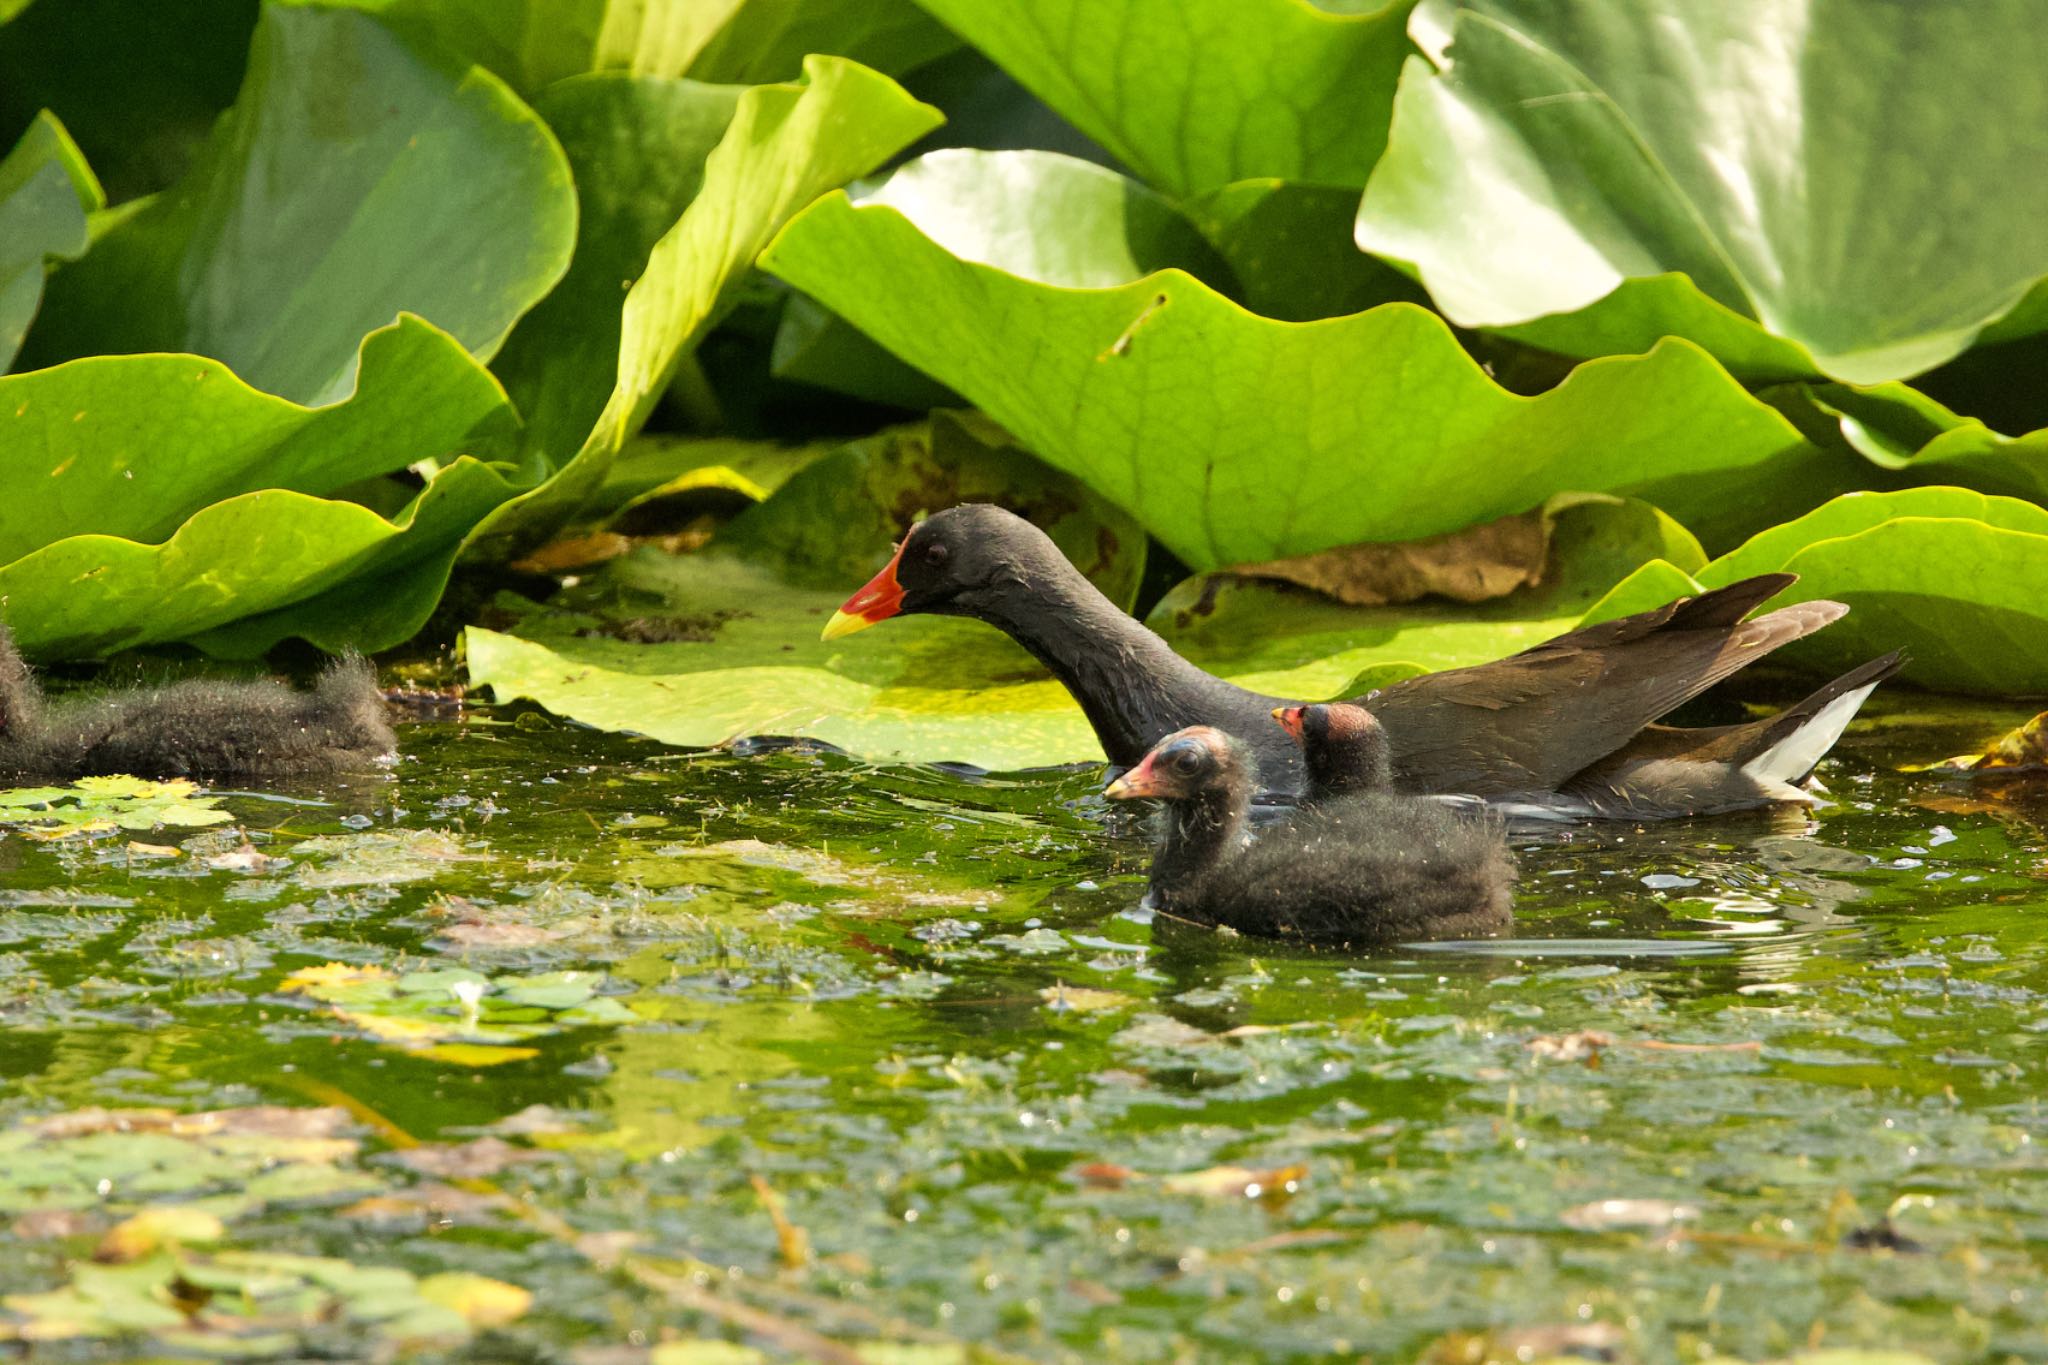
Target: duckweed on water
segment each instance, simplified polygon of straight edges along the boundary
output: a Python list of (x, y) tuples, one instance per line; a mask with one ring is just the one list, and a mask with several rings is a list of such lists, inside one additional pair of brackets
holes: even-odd
[(396, 774), (283, 793), (177, 797), (231, 815), (233, 827), (90, 828), (60, 841), (0, 838), (0, 1220), (0, 1338), (65, 1341), (66, 1359), (447, 1356), (588, 1361), (963, 1360), (1712, 1359), (2048, 1359), (2048, 1117), (2037, 1095), (2048, 1025), (2047, 798), (2026, 779), (1895, 770), (1909, 759), (1965, 751), (2011, 717), (1958, 728), (1895, 713), (1854, 734), (1825, 772), (1840, 804), (1819, 813), (1554, 833), (1523, 842), (1519, 938), (1370, 956), (1314, 955), (1145, 920), (1142, 833), (1100, 803), (1089, 771), (984, 779), (799, 752), (700, 755), (482, 714), (410, 728)]

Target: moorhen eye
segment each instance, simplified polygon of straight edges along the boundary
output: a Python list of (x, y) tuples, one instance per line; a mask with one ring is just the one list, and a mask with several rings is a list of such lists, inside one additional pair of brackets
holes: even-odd
[(1194, 775), (1201, 765), (1200, 755), (1191, 749), (1184, 749), (1174, 756), (1173, 765), (1175, 771), (1184, 775)]
[(943, 542), (935, 542), (925, 549), (923, 557), (925, 562), (928, 566), (936, 568), (944, 565), (949, 556), (949, 547)]

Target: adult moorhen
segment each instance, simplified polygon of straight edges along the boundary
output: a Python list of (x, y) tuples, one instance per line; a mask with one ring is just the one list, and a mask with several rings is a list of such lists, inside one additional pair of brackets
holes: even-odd
[[(1590, 800), (1573, 783), (1599, 764), (1609, 786), (1625, 774), (1627, 814), (1638, 819), (1694, 815), (1698, 773), (1673, 773), (1667, 764), (1697, 741), (1702, 763), (1718, 762), (1728, 743), (1723, 731), (1650, 728), (1659, 718), (1770, 651), (1837, 620), (1848, 608), (1831, 600), (1799, 603), (1747, 621), (1747, 613), (1794, 582), (1795, 574), (1760, 575), (1659, 608), (1576, 630), (1498, 661), (1416, 677), (1364, 698), (1392, 741), (1395, 785), (1406, 792), (1467, 794), (1566, 816), (1582, 811)], [(1193, 666), (1098, 592), (1039, 529), (1000, 508), (970, 503), (943, 511), (912, 527), (886, 567), (837, 611), (823, 633), (830, 640), (898, 615), (925, 613), (975, 617), (1002, 630), (1047, 666), (1082, 706), (1110, 762), (1124, 768), (1137, 762), (1162, 736), (1194, 723), (1217, 726), (1251, 747), (1269, 791), (1298, 794), (1306, 778), (1301, 753), (1269, 719), (1273, 708), (1294, 703), (1234, 686)], [(1834, 695), (1855, 698), (1801, 738), (1831, 746), (1866, 692), (1858, 683)], [(1875, 662), (1830, 686), (1839, 688), (1879, 667)]]
[(308, 693), (270, 682), (188, 681), (55, 703), (47, 701), (5, 627), (0, 627), (0, 774), (10, 778), (65, 779), (93, 775), (124, 774), (149, 778), (277, 777), (319, 775), (360, 768), (395, 750), (395, 740), (369, 663), (354, 655), (331, 664)]
[(1256, 761), (1247, 747), (1214, 727), (1194, 725), (1168, 736), (1105, 790), (1111, 799), (1158, 798), (1167, 802), (1166, 826), (1151, 872), (1149, 899), (1155, 909), (1174, 917), (1257, 935), (1328, 945), (1367, 946), (1425, 939), (1493, 935), (1510, 926), (1514, 867), (1497, 820), (1464, 818), (1435, 800), (1378, 792), (1360, 793), (1297, 810), (1283, 820), (1268, 823), (1247, 843), (1246, 822), (1257, 780)]

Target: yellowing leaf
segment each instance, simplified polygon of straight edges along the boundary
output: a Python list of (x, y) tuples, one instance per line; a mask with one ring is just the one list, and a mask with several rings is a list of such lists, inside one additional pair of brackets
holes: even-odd
[(1259, 1198), (1292, 1192), (1308, 1174), (1305, 1164), (1292, 1164), (1284, 1167), (1264, 1171), (1232, 1166), (1220, 1166), (1197, 1172), (1167, 1176), (1161, 1180), (1160, 1187), (1167, 1192), (1194, 1194), (1212, 1198)]
[(226, 1234), (221, 1219), (209, 1212), (188, 1206), (164, 1206), (145, 1209), (111, 1228), (95, 1250), (95, 1259), (102, 1262), (127, 1262), (140, 1259), (163, 1247), (191, 1243), (212, 1243)]
[(375, 966), (359, 966), (337, 962), (330, 962), (320, 966), (301, 969), (287, 976), (280, 984), (282, 990), (315, 993), (321, 990), (347, 987), (393, 976), (389, 971)]
[(443, 1043), (418, 1050), (419, 1056), (458, 1065), (479, 1068), (530, 1059), (539, 1055), (538, 1050), (524, 1047), (491, 1046), (466, 1043)]
[(533, 1298), (527, 1289), (480, 1275), (464, 1272), (449, 1272), (426, 1277), (417, 1285), (420, 1297), (456, 1312), (473, 1328), (487, 1328), (505, 1325), (525, 1315)]
[(1122, 1008), (1132, 1003), (1132, 997), (1117, 992), (1083, 987), (1066, 986), (1062, 984), (1042, 988), (1039, 994), (1049, 1008), (1057, 1012), (1092, 1013)]

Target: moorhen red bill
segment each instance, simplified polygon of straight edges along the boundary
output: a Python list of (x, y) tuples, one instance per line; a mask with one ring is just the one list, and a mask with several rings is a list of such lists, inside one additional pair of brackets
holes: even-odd
[(1172, 733), (1105, 790), (1112, 799), (1157, 798), (1166, 804), (1166, 819), (1150, 877), (1148, 900), (1159, 913), (1200, 924), (1324, 946), (1365, 947), (1426, 939), (1496, 935), (1511, 925), (1514, 865), (1497, 818), (1467, 818), (1433, 799), (1380, 792), (1358, 793), (1303, 807), (1247, 836), (1247, 818), (1258, 778), (1251, 749), (1214, 727), (1194, 726)]
[(311, 776), (358, 770), (395, 751), (395, 740), (371, 665), (356, 655), (332, 663), (309, 692), (272, 682), (186, 681), (58, 702), (46, 699), (6, 628), (0, 625), (0, 773), (10, 778), (60, 779), (119, 774), (155, 779), (186, 777), (200, 779)]
[[(1827, 752), (1876, 682), (1898, 666), (1891, 655), (1866, 665), (1815, 695), (1827, 699), (1781, 746), (1744, 762), (1771, 758), (1747, 795), (1736, 781), (1701, 780), (1745, 751), (1726, 729), (1671, 729), (1653, 723), (1740, 669), (1839, 618), (1848, 608), (1831, 600), (1798, 603), (1747, 621), (1744, 617), (1797, 579), (1782, 573), (1756, 576), (1663, 607), (1572, 631), (1499, 661), (1407, 679), (1363, 697), (1392, 742), (1395, 787), (1406, 792), (1467, 794), (1561, 818), (1609, 811), (1639, 820), (1697, 814), (1704, 795), (1717, 810), (1782, 800), (1792, 763)], [(1307, 779), (1302, 754), (1270, 718), (1274, 708), (1299, 703), (1250, 692), (1198, 669), (1098, 592), (1037, 527), (995, 506), (972, 504), (947, 509), (912, 527), (887, 565), (834, 615), (823, 636), (831, 640), (901, 614), (970, 616), (1001, 629), (1041, 661), (1079, 702), (1111, 763), (1132, 766), (1163, 736), (1190, 725), (1214, 725), (1251, 747), (1268, 791), (1299, 795)]]

